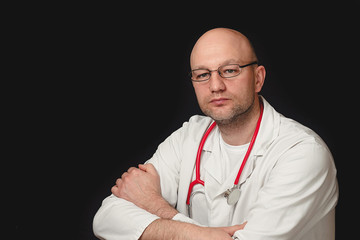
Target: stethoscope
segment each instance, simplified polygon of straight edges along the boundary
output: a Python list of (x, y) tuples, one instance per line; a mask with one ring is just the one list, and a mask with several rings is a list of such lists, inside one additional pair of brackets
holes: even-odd
[[(237, 203), (240, 197), (241, 192), (238, 183), (242, 172), (252, 149), (258, 133), (263, 113), (263, 105), (264, 104), (260, 103), (260, 115), (258, 119), (256, 127), (248, 148), (243, 160), (236, 178), (234, 182), (234, 186), (232, 188), (227, 190), (224, 194), (224, 196), (227, 200), (228, 205), (233, 205)], [(186, 204), (188, 205), (189, 213), (190, 215), (190, 207), (191, 209), (190, 200), (192, 193), (193, 188), (196, 184), (200, 184), (204, 186), (205, 182), (200, 179), (200, 160), (203, 147), (208, 136), (213, 129), (216, 125), (216, 122), (213, 122), (207, 130), (202, 138), (197, 152), (196, 159), (195, 169), (196, 175), (196, 179), (190, 183), (187, 198)]]

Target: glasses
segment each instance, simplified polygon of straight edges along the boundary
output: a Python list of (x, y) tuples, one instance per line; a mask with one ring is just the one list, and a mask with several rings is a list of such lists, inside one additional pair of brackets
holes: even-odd
[(238, 76), (241, 72), (243, 70), (241, 69), (251, 65), (258, 64), (258, 63), (259, 62), (255, 61), (245, 65), (233, 64), (229, 64), (221, 66), (216, 70), (202, 69), (196, 69), (191, 71), (190, 74), (191, 80), (194, 82), (203, 82), (209, 80), (212, 72), (217, 71), (220, 76), (224, 78), (232, 78)]

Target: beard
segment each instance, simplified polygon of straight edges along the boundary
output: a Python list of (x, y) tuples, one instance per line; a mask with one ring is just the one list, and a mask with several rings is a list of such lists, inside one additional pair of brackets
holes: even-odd
[(201, 108), (204, 114), (212, 118), (218, 125), (222, 126), (226, 125), (237, 124), (241, 122), (241, 120), (245, 120), (247, 115), (252, 111), (249, 111), (253, 108), (255, 100), (255, 96), (253, 95), (247, 101), (240, 103), (236, 103), (231, 109), (226, 112), (220, 111), (215, 111), (210, 108)]

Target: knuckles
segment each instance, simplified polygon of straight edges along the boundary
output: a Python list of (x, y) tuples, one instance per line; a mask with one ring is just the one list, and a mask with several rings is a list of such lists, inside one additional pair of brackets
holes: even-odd
[(117, 196), (120, 197), (124, 195), (124, 191), (126, 191), (126, 186), (129, 186), (134, 180), (136, 178), (145, 173), (141, 170), (137, 168), (133, 167), (130, 167), (127, 171), (122, 174), (121, 178), (118, 178), (115, 183), (115, 186), (112, 187), (111, 190), (112, 193)]
[(142, 172), (143, 171), (139, 169), (134, 167), (130, 167), (132, 168), (129, 168), (127, 172), (123, 173), (122, 178), (128, 178), (135, 177), (139, 176)]
[(121, 183), (122, 179), (120, 178), (118, 178), (115, 183), (117, 187), (118, 186), (119, 187)]
[(131, 169), (130, 167), (126, 173), (125, 171), (122, 175), (120, 180), (120, 177), (116, 182), (117, 186), (119, 181), (119, 184), (121, 181), (126, 184), (127, 183), (131, 181), (133, 181), (134, 178), (138, 177), (142, 174), (144, 174), (145, 173), (141, 170), (137, 168), (133, 167), (131, 167)]

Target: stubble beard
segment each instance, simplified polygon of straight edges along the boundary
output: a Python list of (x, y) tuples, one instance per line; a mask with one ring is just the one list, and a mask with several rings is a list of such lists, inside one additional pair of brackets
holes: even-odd
[(251, 101), (248, 103), (241, 104), (237, 104), (231, 109), (230, 113), (224, 116), (221, 116), (221, 114), (214, 114), (212, 110), (207, 108), (203, 110), (204, 114), (210, 117), (220, 126), (228, 126), (236, 124), (236, 125), (240, 124), (247, 119), (247, 115), (252, 111), (249, 111), (253, 108), (255, 100), (255, 96), (253, 96)]

